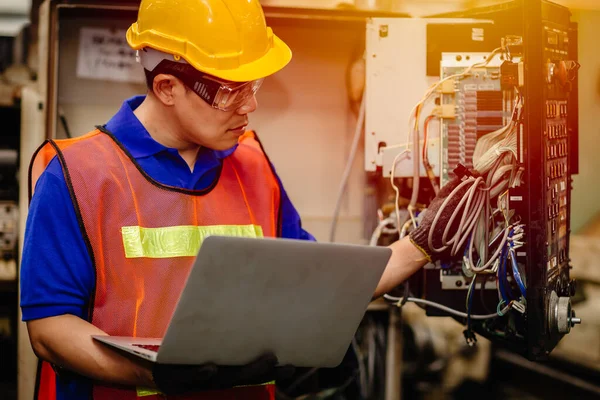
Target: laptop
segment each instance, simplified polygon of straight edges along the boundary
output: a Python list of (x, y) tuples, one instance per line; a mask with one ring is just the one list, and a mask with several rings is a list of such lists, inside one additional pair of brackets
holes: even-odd
[(163, 339), (104, 336), (92, 336), (96, 340), (150, 361), (166, 364), (182, 364), (195, 365), (211, 362), (220, 365), (245, 365), (268, 351), (273, 352), (281, 365), (289, 364), (299, 367), (334, 367), (340, 364), (361, 321), (391, 255), (389, 248), (342, 244), (334, 244), (284, 239), (264, 239), (212, 236), (204, 240)]

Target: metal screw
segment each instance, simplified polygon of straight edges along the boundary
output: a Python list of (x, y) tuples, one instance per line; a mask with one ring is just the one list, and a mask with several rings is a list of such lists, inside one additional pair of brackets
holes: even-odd
[(388, 25), (381, 25), (379, 28), (379, 36), (383, 38), (388, 36), (388, 30), (389, 32)]

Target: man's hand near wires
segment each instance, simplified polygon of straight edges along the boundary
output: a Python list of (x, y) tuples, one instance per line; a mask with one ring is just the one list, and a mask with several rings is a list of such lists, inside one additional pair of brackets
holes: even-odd
[[(487, 181), (476, 172), (463, 169), (455, 178), (443, 186), (429, 206), (420, 217), (418, 225), (410, 234), (390, 246), (393, 251), (391, 259), (378, 286), (375, 297), (380, 296), (390, 291), (428, 263), (442, 260), (465, 259), (464, 254), (479, 223), (485, 214), (485, 207), (488, 201), (489, 190), (486, 184), (494, 180)], [(456, 316), (481, 320), (492, 318), (507, 312), (512, 305), (506, 304), (496, 313), (488, 315), (470, 315), (424, 299), (408, 298), (408, 301), (419, 303), (438, 308)], [(502, 241), (492, 259), (497, 259), (508, 238), (503, 236)], [(406, 300), (385, 295), (386, 299), (400, 302)]]
[[(465, 221), (464, 217), (460, 219), (456, 216), (464, 207), (465, 203), (462, 199), (468, 200), (469, 196), (477, 198), (476, 183), (480, 177), (467, 176), (463, 178), (455, 178), (443, 187), (421, 217), (419, 225), (410, 234), (391, 245), (393, 253), (375, 294), (378, 297), (391, 290), (429, 262), (434, 262), (440, 259), (451, 257), (456, 254), (453, 250), (454, 245), (459, 246), (457, 231), (453, 231), (451, 227), (457, 228), (461, 221), (475, 224), (469, 219), (475, 219), (472, 215)], [(475, 201), (471, 199), (468, 206)]]
[(441, 259), (449, 259), (455, 257), (467, 240), (460, 235), (465, 229), (474, 224), (476, 215), (474, 213), (468, 216), (465, 213), (459, 221), (458, 215), (465, 205), (470, 206), (481, 195), (476, 193), (476, 189), (481, 178), (473, 176), (455, 177), (455, 178), (443, 186), (422, 216), (418, 225), (409, 235), (410, 241), (421, 251), (428, 262), (434, 262)]

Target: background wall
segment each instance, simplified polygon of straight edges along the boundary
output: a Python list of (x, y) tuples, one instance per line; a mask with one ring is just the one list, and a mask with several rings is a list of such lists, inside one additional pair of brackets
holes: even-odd
[[(346, 85), (347, 70), (354, 57), (362, 55), (364, 28), (339, 25), (333, 29), (324, 25), (294, 25), (281, 21), (272, 23), (275, 31), (291, 48), (295, 55), (291, 63), (282, 71), (266, 81), (258, 96), (259, 109), (251, 120), (251, 127), (257, 130), (292, 200), (297, 207), (307, 229), (322, 241), (327, 239), (336, 197), (355, 128), (356, 118), (350, 111)], [(361, 147), (355, 160), (346, 198), (338, 225), (338, 241), (359, 242), (362, 225), (361, 218), (363, 189), (363, 153)]]
[[(600, 10), (579, 10), (574, 12), (574, 18), (579, 24), (579, 61), (582, 66), (579, 77), (579, 95), (580, 143), (579, 147), (580, 155), (580, 174), (574, 177), (574, 188), (572, 200), (572, 230), (577, 233), (587, 224), (600, 214), (600, 74), (600, 54), (598, 50), (598, 37), (600, 37)], [(600, 1), (596, 6), (600, 8)]]

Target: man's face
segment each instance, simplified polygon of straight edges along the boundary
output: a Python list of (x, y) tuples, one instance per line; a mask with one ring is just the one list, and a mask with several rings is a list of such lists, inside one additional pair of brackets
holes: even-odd
[(180, 92), (179, 98), (174, 107), (174, 111), (180, 124), (182, 139), (214, 150), (226, 150), (232, 147), (237, 143), (238, 139), (245, 131), (249, 121), (249, 114), (255, 111), (257, 107), (257, 102), (255, 96), (251, 96), (247, 101), (235, 110), (227, 111), (222, 111), (212, 107), (190, 89), (182, 85), (184, 90)]

